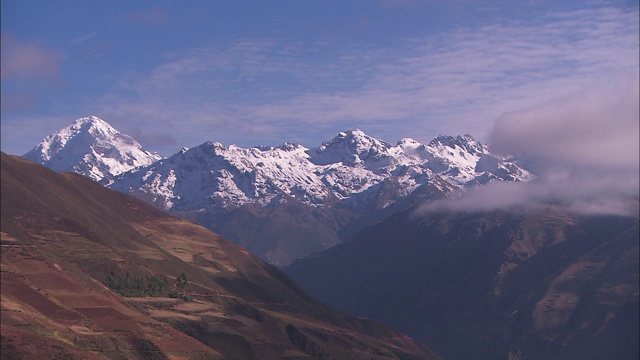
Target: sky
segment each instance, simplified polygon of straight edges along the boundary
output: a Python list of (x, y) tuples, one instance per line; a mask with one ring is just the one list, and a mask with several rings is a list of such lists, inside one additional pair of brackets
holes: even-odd
[[(49, 134), (71, 124), (77, 118), (94, 114), (140, 142), (144, 148), (168, 157), (184, 146), (193, 147), (209, 140), (246, 147), (296, 142), (312, 149), (343, 131), (356, 128), (393, 144), (408, 136), (424, 143), (441, 134), (457, 135), (468, 134), (506, 153), (529, 153), (541, 163), (575, 165), (581, 169), (598, 168), (607, 161), (621, 162), (602, 171), (637, 171), (638, 113), (631, 108), (638, 103), (639, 34), (638, 1), (378, 0), (91, 1), (1, 0), (1, 148), (5, 153), (23, 155)], [(591, 144), (597, 144), (599, 150), (584, 150)]]

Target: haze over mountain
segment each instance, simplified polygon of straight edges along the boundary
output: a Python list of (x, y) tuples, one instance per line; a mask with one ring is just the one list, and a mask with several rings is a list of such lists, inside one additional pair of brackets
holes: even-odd
[[(393, 213), (424, 201), (446, 197), (454, 192), (495, 181), (530, 181), (534, 176), (516, 164), (510, 157), (492, 155), (487, 146), (476, 141), (470, 136), (439, 136), (426, 145), (409, 138), (402, 139), (394, 146), (382, 140), (371, 137), (360, 130), (345, 131), (318, 147), (310, 149), (298, 144), (286, 143), (278, 147), (256, 147), (247, 149), (213, 142), (207, 142), (191, 149), (185, 148), (172, 156), (139, 168), (129, 164), (140, 164), (148, 158), (131, 162), (129, 158), (115, 156), (109, 159), (110, 168), (105, 167), (105, 157), (96, 153), (95, 142), (112, 149), (113, 154), (131, 154), (128, 147), (122, 147), (117, 137), (105, 138), (88, 126), (75, 132), (77, 138), (97, 139), (83, 142), (58, 141), (57, 152), (77, 154), (66, 167), (61, 161), (41, 163), (86, 174), (98, 173), (97, 169), (104, 169), (102, 183), (114, 189), (134, 195), (159, 208), (200, 223), (245, 247), (274, 264), (285, 265), (299, 257), (330, 247), (347, 239), (360, 229)], [(105, 122), (95, 117), (80, 119), (75, 123), (91, 122), (112, 130)], [(51, 135), (47, 139), (67, 139), (69, 128)], [(33, 152), (41, 154), (52, 146), (42, 144), (26, 155), (33, 159)], [(128, 165), (130, 170), (119, 175), (115, 170), (119, 171)], [(80, 158), (83, 166), (76, 166), (75, 158)]]
[(590, 90), (576, 96), (503, 116), (492, 130), (493, 143), (499, 151), (525, 156), (538, 177), (530, 182), (494, 182), (468, 191), (459, 197), (439, 199), (396, 214), (356, 235), (353, 240), (294, 263), (283, 270), (329, 304), (349, 313), (386, 320), (410, 334), (426, 342), (447, 359), (636, 359), (639, 355), (639, 237), (639, 113), (638, 76), (634, 79), (623, 79), (610, 88)]
[(354, 359), (439, 359), (437, 355), (408, 337), (378, 322), (349, 317), (336, 312), (311, 297), (280, 272), (255, 256), (201, 226), (168, 215), (130, 196), (106, 188), (78, 174), (54, 172), (30, 161), (2, 153), (1, 164), (2, 207), (2, 298), (2, 358), (170, 359), (281, 359), (285, 358)]
[(524, 110), (504, 114), (491, 130), (490, 142), (497, 153), (507, 153), (527, 159), (527, 167), (536, 173), (537, 180), (528, 184), (504, 183), (495, 183), (468, 193), (461, 201), (448, 201), (430, 204), (423, 209), (447, 209), (457, 211), (495, 210), (500, 209), (510, 211), (533, 209), (553, 203), (563, 203), (570, 207), (572, 212), (588, 214), (604, 214), (635, 215), (639, 212), (637, 200), (640, 195), (640, 95), (640, 74), (636, 71), (634, 75), (615, 78), (606, 86), (585, 89), (573, 95)]
[[(47, 358), (119, 357), (123, 358), (398, 358), (431, 357), (430, 352), (388, 327), (337, 314), (318, 302), (265, 263), (297, 270), (304, 284), (353, 312), (388, 319), (441, 351), (448, 358), (528, 360), (534, 359), (639, 358), (638, 219), (640, 215), (640, 2), (626, 0), (510, 1), (388, 0), (364, 1), (256, 1), (163, 2), (118, 0), (106, 2), (2, 1), (1, 151), (24, 155), (48, 133), (54, 133), (26, 156), (55, 169), (82, 173), (50, 176), (40, 167), (21, 168), (17, 177), (3, 175), (2, 208), (2, 357)], [(98, 114), (118, 129), (94, 116), (67, 123), (83, 114)], [(139, 199), (116, 205), (127, 193)], [(91, 178), (106, 187), (87, 187)], [(203, 229), (213, 229), (232, 244)]]
[(583, 215), (568, 212), (566, 208), (557, 205), (523, 212), (491, 211), (464, 212), (460, 211), (400, 212), (361, 232), (350, 241), (293, 263), (283, 270), (318, 298), (346, 313), (382, 320), (426, 343), (447, 359), (637, 359), (639, 354), (639, 237), (638, 216), (600, 215)]

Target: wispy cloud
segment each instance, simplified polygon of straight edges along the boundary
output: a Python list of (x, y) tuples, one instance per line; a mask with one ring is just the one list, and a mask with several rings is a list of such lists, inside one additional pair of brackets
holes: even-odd
[(93, 31), (95, 32), (90, 32), (82, 35), (72, 40), (71, 43), (72, 45), (77, 46), (82, 44), (90, 40), (99, 34), (98, 33), (98, 32)]
[(55, 49), (50, 49), (46, 46), (34, 43), (26, 43), (21, 41), (8, 31), (2, 32), (1, 45), (1, 76), (2, 80), (21, 80), (40, 79), (53, 80), (57, 79), (60, 73), (60, 61), (63, 56), (62, 51)]
[[(615, 8), (598, 8), (548, 15), (531, 20), (500, 20), (491, 25), (458, 29), (451, 32), (422, 37), (400, 39), (384, 48), (374, 48), (364, 43), (293, 42), (281, 39), (252, 37), (229, 42), (212, 42), (183, 54), (169, 54), (165, 62), (146, 74), (125, 74), (112, 92), (96, 103), (86, 105), (107, 118), (133, 116), (184, 123), (199, 142), (213, 139), (248, 146), (264, 143), (278, 143), (297, 138), (310, 147), (318, 144), (308, 142), (320, 134), (326, 139), (345, 127), (358, 127), (391, 141), (410, 135), (424, 141), (440, 133), (470, 133), (484, 141), (493, 123), (501, 114), (541, 104), (590, 86), (602, 86), (618, 76), (626, 76), (638, 68), (638, 14)], [(251, 133), (230, 132), (226, 129), (244, 129)]]
[(637, 216), (639, 211), (638, 194), (629, 191), (633, 185), (637, 187), (637, 177), (613, 176), (608, 174), (601, 178), (591, 172), (582, 174), (589, 178), (577, 178), (574, 174), (556, 177), (553, 181), (549, 178), (541, 179), (528, 183), (512, 183), (496, 182), (472, 189), (455, 199), (440, 200), (425, 204), (414, 213), (418, 215), (433, 212), (445, 211), (474, 213), (500, 210), (514, 212), (525, 212), (536, 210), (555, 208), (561, 208), (572, 213), (594, 215), (612, 215)]
[(4, 31), (1, 38), (1, 59), (0, 59), (2, 90), (0, 94), (1, 99), (0, 104), (3, 120), (2, 143), (4, 148), (14, 148), (13, 144), (21, 139), (17, 134), (26, 134), (34, 129), (34, 126), (21, 128), (25, 123), (21, 121), (17, 122), (11, 126), (5, 126), (8, 122), (4, 114), (13, 112), (22, 115), (40, 106), (46, 92), (58, 88), (63, 82), (61, 72), (61, 61), (65, 58), (65, 54), (60, 50), (51, 47), (41, 42), (25, 42), (20, 40), (12, 32)]

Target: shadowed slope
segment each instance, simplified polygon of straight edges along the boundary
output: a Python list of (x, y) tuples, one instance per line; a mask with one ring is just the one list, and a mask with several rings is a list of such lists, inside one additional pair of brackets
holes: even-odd
[(338, 309), (359, 316), (369, 316), (386, 322), (427, 343), (447, 359), (634, 359), (638, 357), (638, 307), (639, 289), (638, 240), (638, 218), (613, 216), (583, 216), (568, 214), (560, 208), (552, 208), (525, 213), (492, 212), (488, 213), (428, 213), (418, 216), (411, 212), (399, 213), (357, 235), (352, 241), (295, 263), (284, 270), (312, 293)]

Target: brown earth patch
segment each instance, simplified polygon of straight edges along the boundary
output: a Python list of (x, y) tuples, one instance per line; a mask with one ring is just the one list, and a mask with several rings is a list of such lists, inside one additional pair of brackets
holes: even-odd
[(134, 331), (139, 330), (138, 324), (130, 317), (118, 311), (111, 307), (105, 306), (94, 306), (92, 307), (78, 307), (74, 309), (93, 322), (99, 325), (103, 330)]
[(62, 307), (55, 303), (48, 297), (26, 285), (22, 284), (16, 284), (3, 290), (3, 295), (13, 297), (18, 301), (32, 307), (46, 317), (61, 320), (79, 320), (81, 317), (76, 313)]
[(42, 360), (51, 359), (72, 359), (95, 360), (102, 360), (106, 359), (104, 356), (74, 347), (74, 346), (62, 341), (35, 335), (3, 324), (1, 328), (0, 353), (2, 354), (2, 359), (38, 359)]

